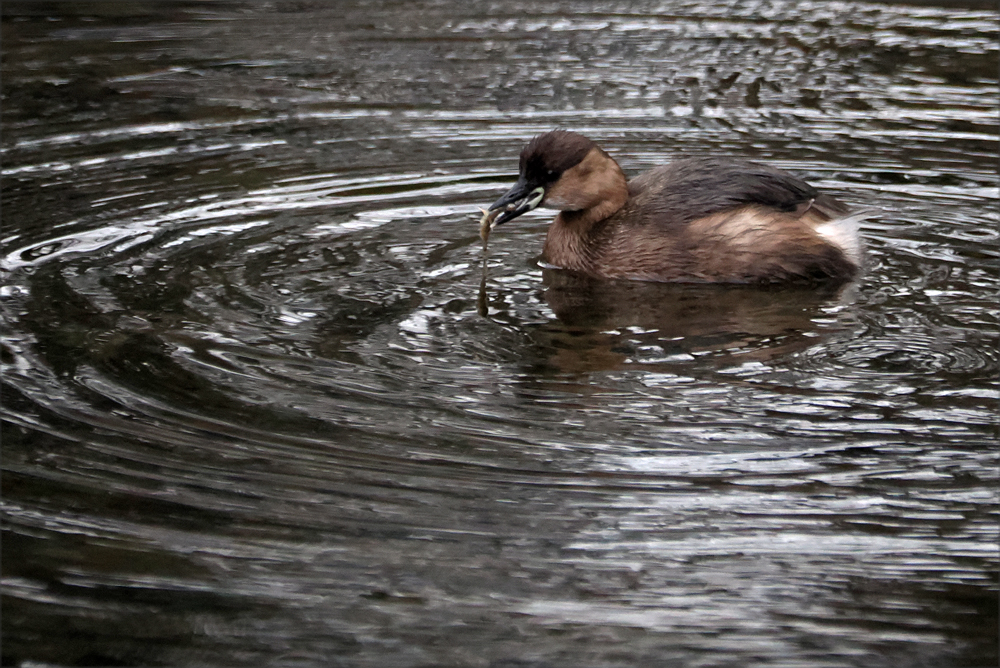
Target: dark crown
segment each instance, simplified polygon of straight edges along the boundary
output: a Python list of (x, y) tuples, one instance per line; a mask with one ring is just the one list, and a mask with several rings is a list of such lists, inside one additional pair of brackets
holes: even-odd
[(564, 172), (580, 163), (595, 145), (590, 139), (571, 131), (555, 130), (534, 137), (520, 153), (520, 173), (531, 183), (545, 184), (557, 180)]

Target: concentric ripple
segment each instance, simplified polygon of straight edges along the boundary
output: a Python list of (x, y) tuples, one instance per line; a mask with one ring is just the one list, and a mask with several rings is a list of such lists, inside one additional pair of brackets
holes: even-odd
[[(586, 3), (205, 5), (63, 8), (5, 3), (2, 272), (4, 665), (683, 666), (979, 666), (996, 664), (998, 317), (996, 14), (984, 4), (638, 2), (595, 7)], [(478, 235), (479, 210), (510, 186), (524, 140), (558, 125), (587, 133), (635, 173), (677, 155), (739, 155), (787, 168), (873, 214), (862, 226), (868, 249), (864, 277), (843, 289), (736, 288), (590, 281), (544, 267), (537, 260), (551, 212), (535, 211), (495, 232), (485, 253)]]

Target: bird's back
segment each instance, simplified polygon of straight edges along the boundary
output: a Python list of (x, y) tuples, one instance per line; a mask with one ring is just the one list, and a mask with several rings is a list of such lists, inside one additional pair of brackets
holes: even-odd
[(675, 281), (743, 282), (752, 283), (803, 280), (848, 280), (858, 271), (858, 258), (848, 233), (836, 223), (850, 212), (846, 206), (787, 172), (752, 162), (709, 158), (680, 160), (644, 173), (628, 182), (629, 197), (624, 207), (591, 230), (587, 246), (588, 272), (612, 278)]

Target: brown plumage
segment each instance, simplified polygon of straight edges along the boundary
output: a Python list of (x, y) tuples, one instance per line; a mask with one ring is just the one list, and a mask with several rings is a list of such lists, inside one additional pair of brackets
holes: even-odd
[(489, 209), (498, 212), (492, 226), (500, 225), (538, 206), (560, 210), (548, 231), (542, 258), (552, 265), (594, 277), (660, 281), (763, 283), (806, 281), (848, 281), (859, 272), (862, 250), (846, 206), (787, 172), (756, 163), (736, 160), (688, 159), (658, 167), (628, 181), (618, 164), (591, 140), (570, 131), (553, 131), (533, 138), (521, 153), (519, 181)]

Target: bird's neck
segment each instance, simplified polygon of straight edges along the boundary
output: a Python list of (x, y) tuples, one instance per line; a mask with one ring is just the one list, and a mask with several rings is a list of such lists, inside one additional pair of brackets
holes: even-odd
[(566, 171), (548, 192), (543, 206), (561, 210), (549, 228), (544, 253), (545, 259), (556, 266), (585, 271), (594, 251), (594, 231), (624, 207), (629, 197), (627, 180), (619, 165), (607, 154), (595, 147), (579, 164)]
[(628, 191), (626, 183), (622, 175), (620, 187), (607, 188), (602, 191), (602, 198), (594, 205), (584, 209), (569, 211), (561, 211), (556, 218), (554, 224), (560, 224), (583, 235), (589, 232), (594, 226), (618, 212), (628, 200)]
[(589, 208), (575, 211), (561, 211), (550, 226), (548, 232), (543, 252), (546, 261), (556, 266), (583, 272), (589, 271), (595, 249), (593, 235), (602, 222), (610, 218), (622, 208), (628, 199), (628, 192), (624, 184), (621, 193), (606, 199)]

